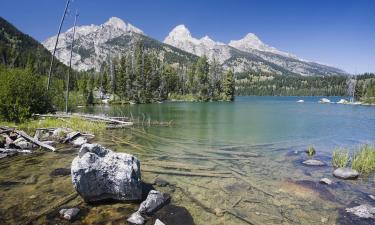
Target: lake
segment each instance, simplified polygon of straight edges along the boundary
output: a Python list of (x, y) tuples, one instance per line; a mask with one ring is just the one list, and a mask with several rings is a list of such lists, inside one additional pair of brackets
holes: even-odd
[[(143, 180), (149, 184), (158, 177), (168, 181), (170, 185), (154, 188), (172, 195), (171, 206), (166, 208), (159, 217), (168, 224), (349, 224), (353, 222), (344, 212), (346, 207), (365, 203), (372, 204), (367, 194), (374, 194), (374, 174), (363, 176), (356, 180), (340, 180), (332, 177), (331, 154), (336, 147), (344, 147), (353, 152), (362, 144), (375, 144), (375, 107), (354, 105), (326, 104), (318, 104), (320, 97), (237, 97), (234, 102), (187, 103), (183, 102), (165, 102), (160, 104), (99, 106), (80, 108), (81, 112), (114, 116), (130, 116), (138, 125), (131, 129), (113, 130), (95, 138), (96, 141), (116, 151), (130, 153), (140, 158)], [(50, 172), (57, 168), (69, 168), (77, 150), (73, 149), (64, 149), (56, 153), (40, 153), (30, 156), (18, 156), (0, 161), (0, 197), (2, 201), (0, 209), (0, 224), (10, 223), (16, 224), (26, 220), (28, 214), (42, 210), (70, 193), (74, 192), (69, 176), (51, 177)], [(138, 207), (135, 203), (114, 203), (98, 205), (90, 205), (83, 203), (77, 198), (69, 205), (78, 205), (85, 210), (75, 224), (125, 224), (126, 217)], [(308, 146), (314, 146), (317, 152), (314, 158), (325, 162), (327, 166), (317, 167), (303, 166), (302, 161), (309, 159), (305, 151)], [(64, 223), (56, 218), (56, 212), (37, 220), (37, 223)], [(167, 216), (168, 210), (182, 216), (180, 223), (169, 221)], [(331, 179), (335, 183), (330, 186), (320, 184), (319, 180), (324, 177)], [(31, 185), (24, 182), (32, 176), (37, 177), (37, 181)], [(329, 97), (331, 101), (337, 102), (340, 98)], [(159, 125), (148, 125), (157, 122), (164, 122)], [(296, 103), (300, 99), (304, 99), (305, 103)]]

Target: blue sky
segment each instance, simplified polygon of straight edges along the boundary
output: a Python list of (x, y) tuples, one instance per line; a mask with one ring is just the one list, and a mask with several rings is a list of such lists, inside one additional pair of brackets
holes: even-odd
[[(162, 41), (172, 28), (179, 24), (185, 24), (196, 38), (208, 34), (212, 39), (226, 43), (233, 39), (239, 39), (249, 32), (255, 33), (262, 41), (281, 50), (292, 53), (302, 58), (338, 67), (352, 73), (369, 72), (375, 72), (375, 0), (213, 0), (191, 0), (187, 1), (171, 0), (74, 0), (71, 6), (72, 12), (78, 7), (80, 13), (79, 24), (100, 24), (106, 21), (110, 16), (117, 16), (141, 29), (148, 35)], [(58, 25), (66, 0), (1, 0), (0, 9), (0, 15), (11, 22), (22, 31), (41, 41), (57, 33)], [(63, 31), (73, 25), (73, 14), (67, 18)]]

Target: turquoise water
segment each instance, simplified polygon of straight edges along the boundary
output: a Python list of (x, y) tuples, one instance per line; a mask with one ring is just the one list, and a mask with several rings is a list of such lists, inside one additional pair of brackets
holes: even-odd
[[(323, 149), (329, 151), (331, 147), (338, 145), (347, 146), (352, 146), (362, 143), (375, 142), (375, 107), (365, 106), (330, 104), (318, 104), (320, 97), (237, 97), (235, 102), (230, 103), (224, 102), (196, 103), (178, 103), (172, 102), (160, 104), (138, 105), (105, 107), (101, 106), (87, 109), (86, 112), (101, 113), (114, 116), (125, 115), (131, 115), (146, 123), (148, 119), (160, 121), (173, 121), (174, 125), (167, 128), (150, 128), (149, 131), (164, 136), (206, 140), (208, 144), (219, 142), (250, 144), (255, 144), (281, 142), (293, 142), (322, 145)], [(339, 101), (339, 97), (331, 97), (331, 101)], [(304, 99), (306, 103), (297, 103), (297, 99)]]
[[(198, 224), (196, 225), (274, 224), (355, 224), (345, 212), (345, 208), (360, 204), (374, 204), (368, 195), (375, 194), (374, 174), (362, 175), (357, 180), (343, 181), (332, 176), (331, 155), (335, 147), (345, 147), (354, 152), (361, 144), (375, 144), (375, 107), (354, 105), (318, 104), (320, 97), (237, 97), (235, 102), (217, 102), (199, 103), (165, 102), (161, 104), (100, 106), (80, 108), (81, 112), (131, 117), (136, 124), (133, 128), (107, 131), (93, 140), (115, 151), (131, 153), (141, 161), (142, 180), (146, 183), (151, 183), (158, 177), (168, 181), (170, 185), (163, 187), (155, 186), (156, 189), (171, 195), (171, 207), (162, 208), (157, 217), (167, 224), (182, 225)], [(18, 156), (0, 161), (0, 198), (2, 202), (0, 209), (0, 224), (22, 224), (49, 208), (65, 197), (75, 192), (72, 186), (70, 176), (51, 177), (50, 173), (56, 168), (70, 168), (70, 164), (78, 150), (62, 146), (57, 153), (42, 152), (28, 156)], [(126, 218), (137, 209), (139, 203), (123, 203), (91, 205), (84, 203), (79, 197), (65, 204), (69, 206), (78, 206), (83, 210), (73, 224), (126, 224)], [(327, 163), (322, 167), (308, 167), (302, 165), (302, 161), (309, 158), (304, 151), (312, 144), (317, 152), (314, 158)], [(59, 218), (56, 210), (34, 220), (34, 224), (68, 224)], [(327, 177), (335, 183), (331, 186), (319, 185), (319, 179)], [(174, 218), (180, 215), (173, 206), (186, 209), (184, 219)], [(37, 178), (33, 183), (27, 182), (32, 177)], [(306, 103), (296, 103), (300, 99), (304, 99)], [(335, 103), (341, 98), (332, 98)], [(147, 224), (153, 224), (151, 219)]]

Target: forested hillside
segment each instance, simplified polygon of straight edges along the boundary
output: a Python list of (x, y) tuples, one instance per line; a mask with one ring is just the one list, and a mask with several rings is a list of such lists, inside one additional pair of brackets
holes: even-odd
[[(31, 37), (23, 33), (7, 21), (4, 18), (0, 17), (0, 64), (6, 65), (7, 67), (14, 68), (18, 67), (23, 68), (28, 64), (31, 66), (34, 71), (40, 74), (47, 74), (49, 69), (50, 62), (51, 56), (50, 52), (41, 44), (37, 41)], [(61, 78), (64, 77), (67, 67), (63, 64), (57, 60), (55, 60), (54, 71), (55, 75)]]
[(236, 74), (236, 95), (271, 95), (276, 96), (280, 95), (289, 96), (342, 96), (347, 95), (347, 85), (346, 83), (347, 77), (343, 76), (316, 77), (292, 76), (284, 76), (268, 74), (260, 74), (262, 73), (255, 74), (244, 73), (240, 74)]

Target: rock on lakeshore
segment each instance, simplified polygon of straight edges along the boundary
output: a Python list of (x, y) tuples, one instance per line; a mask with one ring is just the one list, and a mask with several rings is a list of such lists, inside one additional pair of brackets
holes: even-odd
[(310, 159), (303, 162), (303, 164), (310, 166), (323, 166), (326, 164), (318, 160), (312, 159)]
[(346, 208), (346, 212), (351, 213), (361, 218), (369, 219), (370, 218), (375, 218), (375, 207), (369, 206), (371, 205), (364, 204), (351, 208)]
[(348, 168), (340, 168), (336, 169), (333, 173), (334, 176), (342, 179), (356, 179), (359, 175), (359, 173), (355, 170)]
[(71, 167), (71, 173), (73, 185), (79, 194), (83, 197), (85, 201), (90, 202), (108, 199), (121, 200), (140, 200), (142, 196), (142, 188), (140, 167), (140, 163), (137, 158), (129, 154), (123, 153), (117, 153), (105, 148), (98, 144), (84, 144), (79, 151), (78, 156), (74, 158)]

